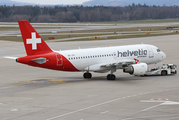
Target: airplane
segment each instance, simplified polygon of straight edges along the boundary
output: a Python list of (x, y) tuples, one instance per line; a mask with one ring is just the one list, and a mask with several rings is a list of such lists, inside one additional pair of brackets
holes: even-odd
[(83, 76), (86, 80), (92, 78), (91, 72), (104, 73), (111, 71), (107, 76), (107, 80), (115, 80), (116, 76), (113, 73), (118, 69), (122, 69), (124, 73), (128, 73), (132, 75), (138, 75), (143, 76), (148, 69), (148, 65), (151, 64), (157, 63), (162, 61), (166, 58), (166, 54), (159, 49), (155, 46), (147, 44), (128, 45), (122, 46), (96, 48), (80, 49), (72, 50), (56, 51), (51, 49), (44, 41), (37, 32), (31, 25), (28, 21), (24, 20), (18, 21), (26, 52), (27, 55), (22, 57), (16, 58), (16, 62), (32, 66), (38, 67), (55, 70), (63, 71), (80, 72), (80, 71), (84, 72)]

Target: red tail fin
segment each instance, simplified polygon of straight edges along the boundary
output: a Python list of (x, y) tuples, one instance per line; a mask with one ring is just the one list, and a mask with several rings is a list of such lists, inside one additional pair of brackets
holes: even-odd
[(23, 40), (27, 55), (42, 54), (50, 52), (52, 52), (52, 51), (49, 47), (40, 36), (36, 31), (31, 25), (28, 21), (24, 20), (20, 21), (18, 21), (22, 36)]

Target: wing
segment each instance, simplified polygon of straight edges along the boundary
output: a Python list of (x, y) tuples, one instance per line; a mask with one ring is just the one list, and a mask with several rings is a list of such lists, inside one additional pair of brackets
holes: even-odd
[(136, 61), (131, 59), (124, 59), (120, 60), (117, 60), (104, 63), (99, 67), (107, 67), (105, 68), (111, 67), (115, 67), (119, 69), (123, 69), (122, 68), (127, 66), (131, 64), (135, 64)]
[(118, 69), (124, 69), (122, 68), (126, 67), (131, 64), (135, 64), (135, 60), (129, 59), (121, 59), (119, 60), (115, 60), (103, 63), (97, 64), (92, 65), (85, 68), (84, 71), (91, 71), (98, 72), (102, 73), (107, 72), (111, 70), (112, 70), (113, 67), (115, 72), (117, 68)]

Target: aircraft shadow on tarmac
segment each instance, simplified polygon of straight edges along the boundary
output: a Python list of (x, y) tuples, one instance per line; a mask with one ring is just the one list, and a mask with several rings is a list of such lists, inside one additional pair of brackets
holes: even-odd
[[(45, 85), (47, 86), (57, 84), (65, 84), (70, 83), (85, 82), (104, 81), (108, 81), (110, 80), (106, 80), (105, 75), (104, 77), (102, 76), (98, 77), (94, 77), (90, 79), (86, 79), (79, 77), (73, 77), (63, 78), (47, 79), (41, 79), (33, 80), (21, 81), (16, 84), (18, 84), (22, 86), (22, 85), (26, 85), (25, 86), (27, 85), (29, 86), (33, 85), (31, 86), (38, 85)], [(129, 81), (143, 80), (145, 80), (141, 77), (122, 77), (118, 78), (114, 81), (111, 82)]]
[[(34, 89), (56, 85), (64, 84), (68, 84), (72, 83), (79, 84), (79, 82), (83, 83), (84, 82), (104, 82), (102, 81), (107, 82), (113, 83), (111, 82), (118, 83), (127, 83), (127, 84), (132, 82), (133, 85), (135, 81), (136, 83), (136, 84), (142, 81), (153, 80), (161, 80), (157, 78), (162, 77), (162, 80), (168, 80), (169, 80), (169, 76), (148, 76), (144, 77), (136, 76), (129, 76), (121, 75), (123, 76), (118, 76), (116, 80), (114, 81), (108, 80), (107, 81), (105, 76), (94, 76), (93, 78), (89, 79), (85, 79), (81, 77), (67, 77), (61, 78), (45, 79), (27, 80), (21, 81), (9, 86), (4, 86), (0, 88), (0, 96), (5, 95), (11, 94), (23, 91), (26, 91)], [(172, 76), (175, 77), (177, 79), (179, 78), (176, 76)]]
[(138, 76), (125, 76), (117, 77), (116, 80), (106, 80), (106, 76), (96, 76), (90, 79), (85, 79), (81, 77), (73, 77), (61, 78), (45, 79), (30, 80), (18, 82), (20, 83), (28, 85), (33, 84), (58, 84), (73, 83), (80, 82), (95, 81), (111, 81), (115, 82), (126, 81), (131, 81), (146, 80), (149, 78), (151, 79), (152, 77), (154, 78), (159, 77), (163, 77), (165, 76), (146, 76), (142, 77)]

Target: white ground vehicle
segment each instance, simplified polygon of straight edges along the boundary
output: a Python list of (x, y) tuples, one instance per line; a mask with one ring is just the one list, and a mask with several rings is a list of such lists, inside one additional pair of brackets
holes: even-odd
[(163, 64), (163, 66), (157, 68), (151, 69), (151, 70), (146, 72), (145, 76), (150, 75), (163, 75), (161, 76), (168, 75), (177, 74), (177, 69), (176, 71), (177, 66), (174, 64)]

